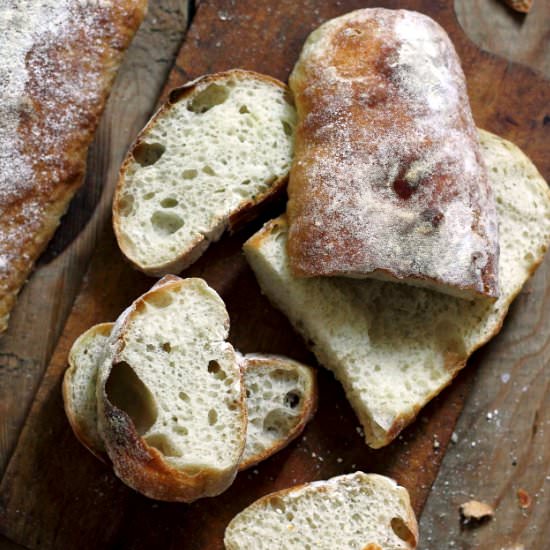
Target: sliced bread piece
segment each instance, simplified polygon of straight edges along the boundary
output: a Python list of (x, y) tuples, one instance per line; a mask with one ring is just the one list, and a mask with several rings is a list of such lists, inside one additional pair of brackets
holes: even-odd
[(198, 498), (217, 495), (226, 489), (236, 476), (245, 442), (247, 417), (241, 374), (235, 351), (227, 341), (229, 319), (223, 300), (201, 279), (184, 279), (168, 276), (137, 300), (119, 317), (113, 329), (100, 363), (96, 392), (99, 432), (118, 477), (131, 487), (151, 498), (162, 500), (190, 502)]
[(68, 360), (69, 366), (64, 375), (62, 389), (65, 411), (72, 429), (79, 441), (103, 462), (108, 460), (103, 442), (99, 434), (97, 424), (96, 385), (97, 380), (98, 368), (114, 323), (101, 323), (90, 328), (77, 338), (70, 349)]
[(327, 481), (318, 481), (276, 492), (262, 497), (237, 515), (226, 528), (224, 542), (227, 550), (308, 550), (333, 550), (339, 548), (349, 550), (408, 550), (416, 548), (418, 537), (418, 529), (416, 519), (410, 503), (408, 492), (391, 479), (380, 475), (356, 472), (352, 474), (335, 477)]
[(232, 229), (241, 219), (253, 216), (255, 207), (281, 190), (286, 182), (291, 161), (296, 114), (286, 86), (273, 78), (244, 70), (231, 71), (205, 76), (173, 91), (168, 101), (154, 116), (138, 137), (122, 166), (113, 204), (113, 224), (120, 248), (134, 266), (150, 275), (160, 275), (179, 272), (192, 263), (203, 253), (210, 243), (219, 239), (226, 228)]
[(282, 356), (258, 354), (250, 354), (243, 357), (242, 363), (248, 416), (248, 422), (246, 444), (239, 469), (244, 470), (266, 459), (286, 446), (300, 434), (315, 412), (317, 401), (317, 389), (314, 369)]
[(263, 290), (273, 303), (285, 313), (295, 327), (309, 342), (320, 363), (331, 370), (340, 381), (364, 429), (367, 444), (375, 448), (389, 444), (428, 401), (448, 385), (473, 352), (498, 333), (511, 302), (541, 261), (550, 241), (550, 194), (547, 184), (527, 157), (513, 144), (489, 133), (480, 131), (482, 149), (497, 202), (501, 250), (499, 264), (501, 295), (496, 302), (463, 300), (428, 290), (380, 281), (325, 278), (297, 279), (290, 274), (286, 250), (288, 224), (284, 216), (272, 221), (245, 243), (244, 250)]
[[(314, 369), (285, 357), (263, 354), (250, 354), (239, 358), (246, 390), (246, 402), (248, 414), (248, 425), (245, 448), (238, 470), (243, 470), (271, 456), (287, 445), (300, 434), (314, 413), (317, 401), (317, 389)], [(97, 425), (96, 384), (99, 363), (114, 323), (104, 323), (91, 327), (74, 342), (69, 355), (69, 365), (63, 381), (63, 393), (65, 410), (71, 426), (77, 438), (96, 456), (105, 462), (109, 461)]]

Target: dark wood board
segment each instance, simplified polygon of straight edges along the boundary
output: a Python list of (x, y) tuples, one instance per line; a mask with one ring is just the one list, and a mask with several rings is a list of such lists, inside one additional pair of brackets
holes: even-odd
[[(422, 412), (421, 417), (396, 443), (381, 451), (368, 451), (356, 431), (357, 422), (340, 389), (328, 372), (320, 372), (321, 401), (317, 416), (298, 442), (252, 471), (241, 474), (230, 491), (214, 499), (208, 499), (189, 506), (151, 502), (127, 489), (103, 466), (95, 461), (75, 440), (63, 415), (59, 387), (69, 348), (76, 336), (95, 322), (112, 319), (136, 296), (154, 282), (130, 269), (122, 260), (109, 230), (101, 240), (80, 293), (49, 366), (0, 489), (0, 527), (12, 539), (33, 548), (113, 547), (138, 548), (221, 548), (221, 539), (226, 522), (238, 511), (261, 494), (302, 481), (324, 478), (355, 469), (388, 473), (410, 489), (417, 513), (422, 507), (463, 403), (469, 376), (478, 360), (484, 365), (497, 360), (491, 344), (471, 362), (470, 368), (450, 389)], [(276, 6), (252, 1), (238, 3), (202, 2), (170, 78), (173, 85), (205, 72), (239, 66), (258, 70), (285, 79), (307, 34), (325, 19), (371, 2), (279, 2)], [(544, 158), (544, 141), (548, 139), (548, 129), (543, 126), (545, 106), (550, 102), (549, 84), (529, 70), (482, 53), (465, 38), (456, 23), (450, 2), (386, 2), (388, 6), (412, 7), (436, 17), (450, 33), (465, 64), (475, 117), (479, 124), (517, 142), (532, 157), (547, 178), (550, 174), (550, 161)], [(255, 282), (240, 253), (240, 245), (253, 228), (233, 238), (223, 238), (186, 274), (204, 276), (225, 298), (232, 320), (231, 340), (243, 351), (275, 351), (308, 361), (313, 360), (281, 314), (273, 310), (259, 292)], [(441, 445), (434, 449), (434, 435)]]

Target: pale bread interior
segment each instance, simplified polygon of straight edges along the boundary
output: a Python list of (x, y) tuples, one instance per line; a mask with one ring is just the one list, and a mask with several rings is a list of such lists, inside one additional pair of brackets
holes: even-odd
[(226, 529), (224, 542), (227, 550), (332, 550), (336, 549), (357, 550), (403, 550), (416, 548), (417, 527), (407, 491), (389, 478), (378, 475), (357, 472), (352, 474), (335, 477), (327, 481), (319, 481), (277, 492), (263, 497), (235, 516)]
[(244, 356), (242, 360), (248, 417), (247, 436), (245, 450), (241, 459), (241, 469), (246, 468), (266, 458), (285, 445), (301, 431), (312, 414), (315, 388), (313, 372), (311, 368), (285, 357), (256, 354)]
[(117, 234), (122, 250), (138, 267), (153, 274), (166, 273), (183, 256), (192, 254), (191, 258), (178, 266), (178, 270), (196, 258), (195, 247), (205, 248), (208, 242), (218, 240), (228, 224), (230, 215), (270, 190), (274, 183), (287, 175), (290, 167), (296, 118), (294, 107), (287, 100), (286, 89), (267, 78), (243, 71), (230, 72), (199, 80), (189, 96), (179, 100), (163, 112), (143, 131), (126, 167), (117, 191), (113, 208), (118, 221)]
[(287, 224), (284, 217), (271, 222), (245, 244), (244, 250), (263, 291), (305, 337), (321, 364), (332, 370), (341, 383), (364, 429), (367, 443), (373, 447), (380, 447), (389, 443), (426, 403), (449, 383), (471, 353), (498, 332), (511, 302), (541, 260), (550, 240), (550, 197), (547, 184), (527, 157), (514, 144), (481, 130), (480, 140), (497, 203), (500, 235), (500, 261), (499, 265), (501, 296), (496, 302), (464, 300), (423, 289), (373, 280), (332, 279), (328, 278), (296, 279), (290, 275), (286, 253)]
[(109, 452), (109, 442), (117, 428), (102, 417), (101, 388), (105, 388), (106, 399), (129, 415), (138, 433), (149, 447), (156, 448), (170, 466), (190, 472), (205, 469), (226, 471), (238, 464), (244, 445), (244, 425), (246, 418), (241, 400), (240, 372), (234, 350), (225, 340), (228, 334), (229, 319), (223, 301), (202, 279), (185, 279), (173, 285), (158, 286), (141, 297), (136, 307), (117, 321), (110, 338), (110, 343), (122, 337), (124, 345), (117, 355), (115, 363), (110, 367), (113, 359), (108, 353), (100, 367), (97, 390), (99, 430)]

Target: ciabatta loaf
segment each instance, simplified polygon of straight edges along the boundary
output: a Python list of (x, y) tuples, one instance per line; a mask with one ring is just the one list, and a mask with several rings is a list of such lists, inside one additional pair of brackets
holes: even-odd
[(467, 298), (486, 296), (493, 299), (498, 295), (498, 234), (496, 209), (471, 112), (464, 77), (457, 54), (445, 31), (431, 18), (416, 12), (375, 8), (355, 11), (327, 22), (309, 36), (289, 80), (296, 102), (299, 122), (296, 134), (296, 149), (289, 182), (288, 220), (290, 225), (288, 248), (291, 269), (296, 276), (328, 276), (371, 277), (408, 283)]
[(286, 86), (275, 79), (249, 71), (233, 70), (228, 72), (205, 76), (173, 91), (168, 102), (160, 109), (137, 138), (122, 167), (113, 205), (113, 223), (120, 249), (135, 267), (151, 275), (160, 275), (179, 272), (197, 259), (212, 242), (219, 239), (224, 230), (253, 215), (257, 206), (280, 191), (286, 182), (292, 156), (295, 115)]
[(428, 290), (370, 279), (358, 280), (339, 278), (296, 278), (291, 274), (286, 249), (288, 227), (284, 217), (272, 221), (246, 243), (244, 249), (262, 289), (272, 302), (286, 314), (297, 330), (303, 334), (321, 364), (332, 370), (341, 383), (364, 429), (367, 443), (375, 448), (387, 445), (416, 415), (420, 409), (449, 383), (474, 351), (498, 333), (511, 302), (541, 261), (550, 241), (550, 195), (547, 184), (527, 157), (512, 143), (480, 130), (483, 157), (488, 167), (498, 209), (501, 248), (499, 264), (501, 295), (495, 303), (486, 300), (468, 301)]
[[(238, 357), (246, 390), (246, 402), (248, 417), (246, 444), (239, 466), (239, 471), (248, 468), (271, 456), (287, 445), (300, 434), (314, 413), (317, 400), (317, 392), (315, 376), (313, 369), (286, 357), (262, 354), (251, 354)], [(99, 364), (114, 323), (103, 323), (91, 327), (74, 342), (69, 355), (69, 367), (65, 374), (63, 384), (63, 395), (66, 414), (76, 436), (93, 454), (105, 462), (109, 461), (97, 425), (96, 384)]]
[(190, 502), (201, 497), (217, 495), (229, 486), (236, 475), (245, 443), (247, 417), (240, 369), (235, 351), (227, 341), (229, 319), (223, 300), (201, 279), (181, 279), (169, 275), (148, 292), (136, 300), (116, 322), (100, 362), (96, 392), (99, 432), (117, 476), (131, 487), (151, 498), (162, 500)]
[(418, 537), (418, 529), (416, 519), (410, 503), (408, 492), (389, 478), (380, 475), (357, 472), (352, 474), (335, 477), (326, 481), (317, 481), (270, 494), (259, 499), (236, 516), (227, 527), (224, 540), (226, 550), (336, 550), (410, 550), (416, 548)]
[(147, 0), (119, 0), (114, 2), (63, 0), (3, 0), (0, 9), (0, 49), (2, 60), (0, 68), (0, 234), (0, 332), (6, 330), (10, 311), (36, 260), (53, 234), (72, 197), (83, 181), (88, 149), (123, 54), (144, 17)]
[(241, 361), (244, 377), (248, 418), (247, 434), (245, 450), (241, 459), (240, 471), (256, 464), (274, 454), (287, 445), (299, 435), (315, 412), (317, 400), (317, 394), (315, 374), (312, 368), (282, 356), (259, 354), (247, 354)]

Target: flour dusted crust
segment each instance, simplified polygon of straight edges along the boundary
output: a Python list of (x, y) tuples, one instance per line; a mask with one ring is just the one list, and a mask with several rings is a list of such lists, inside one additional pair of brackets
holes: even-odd
[(329, 21), (311, 34), (289, 80), (298, 111), (295, 157), (290, 176), (288, 210), (290, 229), (288, 250), (292, 269), (296, 276), (340, 275), (355, 277), (374, 277), (424, 286), (462, 297), (487, 296), (497, 298), (498, 235), (496, 211), (467, 97), (464, 76), (456, 53), (445, 31), (431, 19), (418, 13), (403, 10), (363, 9)]
[(146, 0), (90, 0), (86, 1), (68, 0), (6, 0), (0, 9), (0, 50), (3, 56), (0, 71), (0, 93), (2, 100), (0, 107), (0, 332), (7, 328), (9, 313), (15, 302), (17, 294), (31, 271), (35, 261), (51, 237), (70, 200), (83, 180), (87, 151), (123, 54), (143, 18), (147, 4)]

